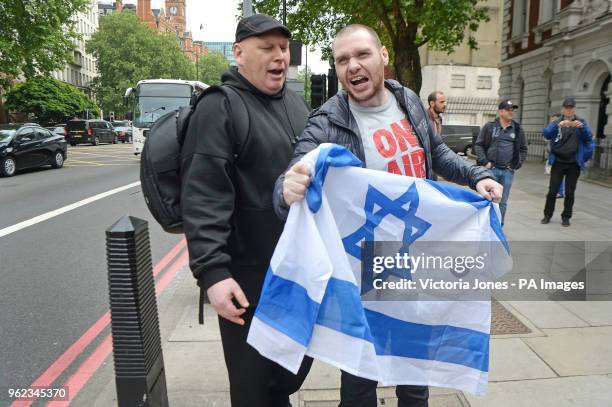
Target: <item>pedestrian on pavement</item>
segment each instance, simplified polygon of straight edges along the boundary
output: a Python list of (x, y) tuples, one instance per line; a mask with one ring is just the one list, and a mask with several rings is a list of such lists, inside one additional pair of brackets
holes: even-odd
[[(423, 104), (415, 93), (394, 80), (384, 80), (384, 68), (388, 61), (388, 53), (374, 30), (364, 25), (354, 24), (344, 28), (336, 35), (332, 50), (338, 77), (344, 89), (329, 100), (310, 116), (306, 128), (298, 140), (290, 166), (286, 174), (278, 179), (274, 194), (274, 204), (279, 217), (286, 218), (290, 204), (304, 198), (310, 180), (309, 167), (299, 159), (322, 143), (329, 142), (338, 144), (347, 148), (361, 160), (367, 168), (415, 177), (433, 179), (434, 171), (450, 181), (469, 185), (490, 200), (500, 200), (503, 187), (493, 180), (493, 175), (486, 169), (470, 164), (449, 149), (433, 129)], [(343, 371), (341, 375), (341, 407), (373, 407), (377, 406), (376, 381), (358, 377)], [(396, 390), (400, 406), (428, 406), (428, 386), (399, 385)]]
[[(295, 141), (305, 126), (309, 110), (303, 99), (284, 85), (289, 64), (289, 30), (271, 17), (260, 13), (243, 19), (238, 23), (233, 51), (237, 65), (223, 74), (221, 82), (240, 97), (232, 99), (222, 92), (209, 93), (198, 105), (191, 119), (182, 152), (182, 212), (190, 259), (190, 267), (201, 288), (205, 290), (212, 306), (219, 315), (219, 324), (225, 360), (229, 375), (231, 406), (236, 407), (288, 407), (290, 395), (300, 388), (313, 360), (306, 357), (297, 375), (266, 359), (246, 342), (250, 325), (272, 254), (283, 229), (283, 223), (276, 217), (272, 207), (272, 195), (275, 181), (288, 165)], [(239, 135), (233, 113), (245, 108), (248, 113), (248, 130)]]
[(428, 99), (428, 107), (427, 112), (437, 134), (440, 135), (442, 134), (442, 125), (443, 119), (441, 115), (445, 112), (446, 106), (445, 94), (441, 91), (437, 90), (429, 94)]
[(514, 172), (520, 168), (527, 156), (528, 147), (524, 133), (519, 123), (513, 119), (515, 110), (519, 107), (509, 99), (505, 99), (498, 106), (498, 118), (484, 125), (477, 138), (474, 149), (477, 157), (477, 164), (492, 170), (493, 174), (503, 186), (503, 195), (499, 204), (502, 217), (502, 226), (504, 225), (509, 196), (514, 176)]
[[(545, 174), (550, 175), (551, 171), (552, 163), (552, 157), (550, 153), (552, 146), (552, 140), (548, 142), (548, 155), (545, 166)], [(565, 184), (565, 177), (563, 177), (558, 191), (556, 197), (557, 199), (564, 198)], [(554, 114), (550, 116), (549, 124), (558, 119), (562, 115), (558, 114)]]
[(585, 167), (593, 152), (593, 139), (591, 130), (585, 120), (576, 116), (576, 102), (574, 98), (568, 97), (562, 103), (562, 116), (549, 124), (543, 131), (544, 138), (551, 141), (551, 150), (549, 159), (552, 166), (548, 193), (544, 210), (544, 216), (540, 223), (548, 225), (554, 212), (556, 198), (561, 182), (565, 176), (565, 188), (564, 209), (561, 215), (563, 226), (569, 227), (574, 203), (574, 194), (581, 169)]

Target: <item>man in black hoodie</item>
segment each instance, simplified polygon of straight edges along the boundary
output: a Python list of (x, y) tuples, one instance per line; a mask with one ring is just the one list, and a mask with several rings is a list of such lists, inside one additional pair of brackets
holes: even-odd
[[(284, 86), (289, 62), (289, 30), (269, 16), (258, 14), (239, 21), (233, 50), (238, 67), (227, 71), (221, 79), (234, 98), (223, 92), (209, 92), (198, 105), (191, 119), (182, 152), (182, 210), (192, 272), (218, 314), (225, 359), (229, 374), (231, 402), (233, 407), (285, 407), (289, 405), (289, 395), (298, 390), (306, 376), (312, 360), (307, 358), (296, 376), (262, 356), (245, 341), (272, 254), (284, 225), (275, 215), (272, 206), (272, 195), (275, 180), (286, 168), (292, 155), (294, 143), (305, 126), (309, 110), (303, 99)], [(247, 118), (236, 114), (246, 109), (249, 124), (236, 122)]]

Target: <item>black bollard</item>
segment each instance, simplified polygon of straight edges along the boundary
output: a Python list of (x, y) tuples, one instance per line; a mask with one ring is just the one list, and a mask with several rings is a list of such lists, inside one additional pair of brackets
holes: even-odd
[(117, 396), (118, 407), (150, 406), (168, 407), (168, 400), (155, 291), (148, 227), (148, 223), (144, 220), (125, 215), (106, 231), (106, 240), (112, 332)]

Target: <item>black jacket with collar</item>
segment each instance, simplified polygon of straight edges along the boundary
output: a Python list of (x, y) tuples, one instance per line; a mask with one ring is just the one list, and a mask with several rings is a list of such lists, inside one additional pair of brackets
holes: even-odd
[[(493, 137), (494, 132), (501, 130), (501, 125), (498, 117), (496, 119), (484, 125), (479, 134), (475, 143), (474, 148), (477, 158), (477, 165), (485, 165), (489, 162), (495, 164), (497, 153), (497, 137)], [(519, 123), (513, 120), (512, 123), (514, 127), (516, 135), (514, 142), (513, 158), (511, 164), (511, 169), (518, 170), (527, 157), (528, 148), (525, 135)]]
[[(250, 303), (256, 304), (270, 259), (284, 225), (275, 215), (271, 204), (275, 179), (286, 169), (293, 152), (294, 143), (306, 124), (309, 110), (303, 99), (285, 86), (277, 95), (267, 95), (258, 90), (233, 68), (222, 76), (223, 83), (238, 92), (244, 102), (244, 107), (232, 105), (222, 92), (212, 92), (199, 102), (189, 124), (181, 154), (182, 188), (181, 200), (185, 234), (187, 239), (191, 269), (203, 290), (228, 277), (234, 277), (245, 292)], [(239, 134), (241, 126), (236, 124), (237, 118), (236, 112), (239, 107), (247, 110), (249, 122), (247, 134)]]
[[(385, 85), (395, 96), (416, 134), (426, 156), (425, 168), (427, 179), (435, 179), (436, 173), (450, 181), (461, 184), (467, 184), (474, 189), (477, 182), (486, 178), (494, 178), (492, 174), (482, 167), (471, 165), (465, 160), (449, 149), (432, 127), (431, 122), (419, 97), (411, 90), (402, 86), (399, 82), (392, 80), (386, 80)], [(298, 141), (289, 167), (296, 163), (307, 153), (323, 143), (333, 143), (346, 147), (365, 163), (365, 155), (363, 145), (357, 123), (350, 111), (346, 92), (341, 91), (316, 110), (311, 113), (307, 125)], [(274, 192), (274, 208), (278, 217), (285, 220), (289, 211), (283, 197), (284, 174), (277, 180)]]

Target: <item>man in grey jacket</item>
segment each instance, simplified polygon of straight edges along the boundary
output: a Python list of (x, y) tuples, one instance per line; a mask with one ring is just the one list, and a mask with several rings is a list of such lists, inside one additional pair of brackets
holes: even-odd
[[(288, 171), (277, 180), (274, 193), (274, 204), (277, 215), (283, 219), (287, 217), (289, 205), (304, 198), (310, 179), (308, 168), (299, 159), (322, 143), (329, 142), (345, 146), (361, 160), (367, 168), (416, 177), (434, 179), (436, 173), (453, 182), (467, 184), (489, 200), (499, 201), (502, 194), (502, 186), (493, 180), (493, 176), (486, 168), (471, 165), (448, 148), (436, 133), (418, 96), (395, 81), (384, 80), (384, 67), (388, 62), (388, 54), (375, 31), (366, 26), (356, 24), (347, 26), (338, 33), (333, 43), (333, 52), (337, 74), (344, 89), (318, 109), (312, 112), (306, 127), (299, 139)], [(341, 381), (341, 407), (373, 407), (377, 405), (376, 382), (342, 372)], [(403, 385), (396, 388), (400, 407), (428, 406), (428, 388), (424, 386), (411, 386)]]

